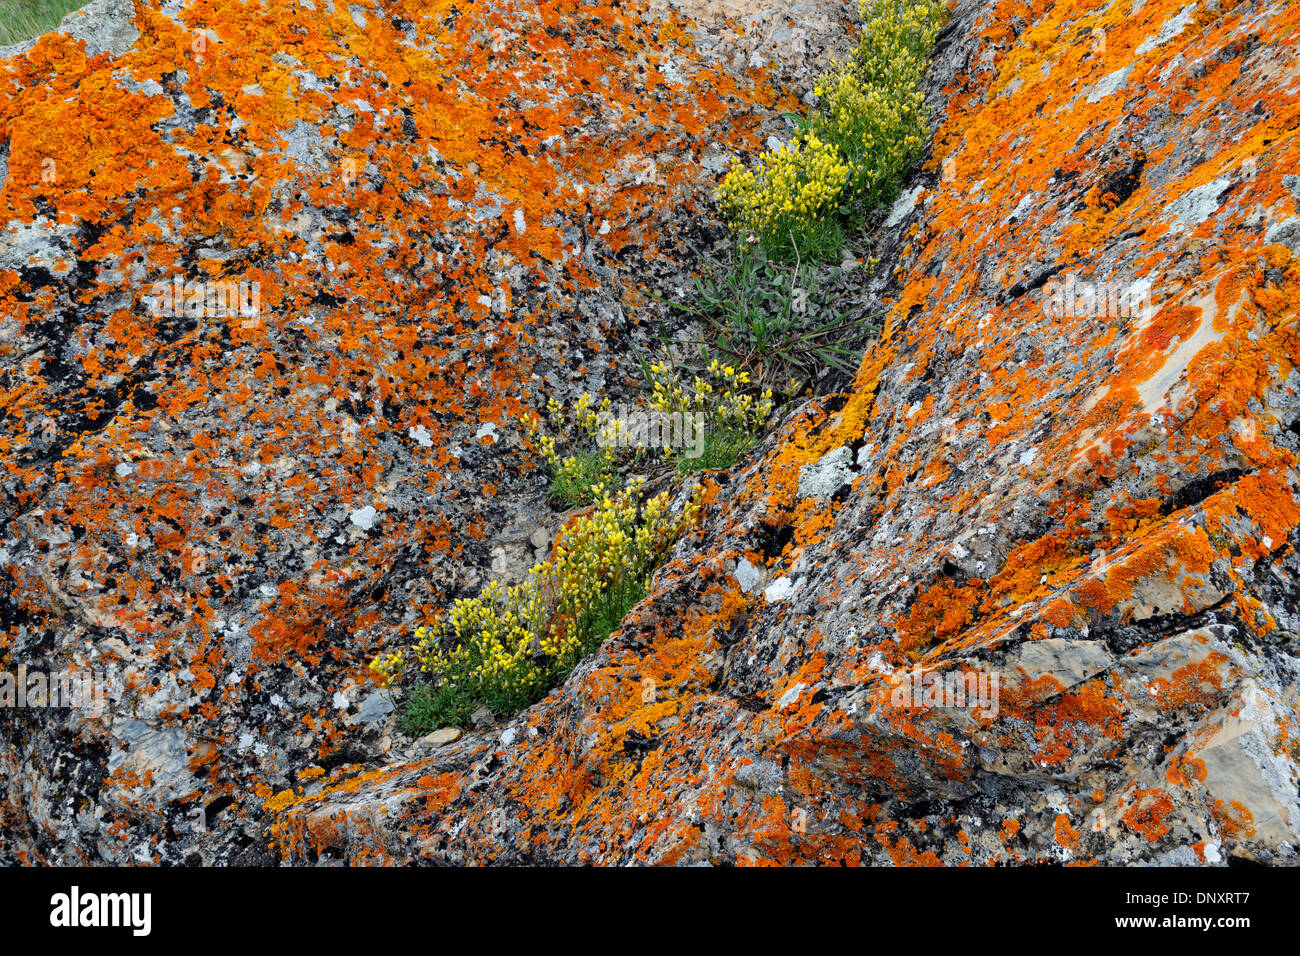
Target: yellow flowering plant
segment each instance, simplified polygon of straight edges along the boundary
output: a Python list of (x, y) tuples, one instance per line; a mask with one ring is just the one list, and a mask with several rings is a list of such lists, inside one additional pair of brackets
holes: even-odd
[(838, 248), (842, 237), (836, 228), (828, 234), (828, 226), (834, 226), (831, 216), (839, 208), (851, 176), (851, 170), (836, 147), (813, 132), (807, 132), (777, 149), (767, 151), (760, 157), (757, 171), (746, 170), (737, 159), (717, 192), (717, 199), (724, 214), (738, 230), (755, 235), (769, 255), (806, 254), (822, 246), (828, 255)]
[(505, 587), (493, 581), (476, 598), (457, 600), (440, 622), (416, 629), (414, 646), (378, 656), (370, 665), (382, 685), (388, 688), (413, 669), (421, 681), (414, 686), (403, 718), (409, 733), (422, 733), (444, 724), (464, 725), (481, 705), (498, 715), (513, 714), (541, 698), (617, 628), (627, 612), (644, 596), (653, 574), (681, 534), (697, 520), (700, 504), (698, 492), (675, 514), (668, 493), (645, 497), (643, 479), (634, 479), (616, 494), (600, 489), (592, 511), (575, 519), (563, 532), (549, 561), (535, 565), (521, 585)]
[(924, 75), (930, 50), (946, 15), (946, 4), (941, 0), (859, 0), (859, 13), (863, 21), (862, 38), (854, 52), (854, 62), (862, 82), (869, 85), (892, 86), (899, 90), (910, 89), (920, 82)]
[(923, 97), (919, 90), (930, 50), (946, 11), (943, 0), (861, 0), (859, 10), (864, 22), (862, 37), (853, 57), (823, 74), (815, 90), (820, 106), (812, 116), (800, 121), (793, 141), (763, 153), (752, 171), (736, 160), (716, 193), (720, 208), (745, 243), (758, 243), (770, 258), (832, 258), (842, 244), (841, 213), (855, 217), (893, 202), (910, 167), (924, 147), (927, 131)]
[(855, 64), (846, 63), (822, 76), (816, 91), (821, 107), (817, 125), (820, 132), (837, 150), (848, 170), (849, 182), (847, 192), (858, 213), (893, 203), (908, 171), (925, 142), (924, 102), (921, 93), (914, 89), (892, 89), (862, 82)]
[[(610, 402), (607, 397), (598, 406), (591, 394), (583, 391), (570, 417), (559, 402), (552, 398), (548, 401), (545, 421), (535, 413), (525, 413), (519, 423), (549, 466), (552, 477), (551, 497), (571, 507), (586, 506), (595, 499), (593, 489), (597, 486), (611, 487), (618, 481), (615, 469), (617, 461), (611, 442), (602, 439), (602, 418), (609, 410)], [(575, 450), (573, 454), (561, 455), (557, 447), (561, 441)]]
[(648, 364), (645, 371), (651, 392), (650, 404), (653, 409), (663, 414), (698, 417), (704, 428), (702, 453), (694, 457), (683, 455), (677, 448), (663, 448), (664, 457), (675, 463), (679, 472), (726, 468), (736, 463), (745, 452), (755, 444), (775, 406), (772, 390), (766, 389), (756, 394), (748, 372), (712, 359), (703, 371), (688, 378), (665, 360)]

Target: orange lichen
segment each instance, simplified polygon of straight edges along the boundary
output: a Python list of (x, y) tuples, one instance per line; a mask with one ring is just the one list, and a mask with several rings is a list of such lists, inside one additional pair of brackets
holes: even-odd
[(956, 634), (972, 621), (983, 592), (982, 581), (962, 585), (946, 578), (937, 582), (918, 595), (906, 617), (898, 623), (897, 628), (900, 638), (900, 646), (904, 651), (914, 653), (936, 642), (941, 642)]
[(1211, 807), (1211, 813), (1226, 838), (1232, 840), (1243, 840), (1253, 838), (1256, 833), (1253, 815), (1249, 809), (1239, 801), (1233, 799), (1227, 807), (1222, 800), (1216, 799)]
[(1122, 817), (1123, 824), (1152, 843), (1157, 842), (1170, 831), (1170, 827), (1166, 821), (1176, 808), (1167, 791), (1152, 789), (1138, 789), (1133, 795)]
[(1206, 694), (1212, 694), (1222, 688), (1224, 675), (1220, 672), (1229, 659), (1223, 652), (1213, 651), (1200, 659), (1177, 668), (1168, 678), (1158, 677), (1151, 683), (1150, 690), (1161, 710), (1173, 710), (1206, 700)]
[(1069, 599), (1064, 597), (1054, 600), (1043, 609), (1042, 614), (1043, 619), (1055, 627), (1067, 627), (1074, 623), (1077, 613), (1076, 609)]
[(1068, 850), (1074, 850), (1079, 845), (1079, 835), (1077, 831), (1071, 824), (1067, 815), (1058, 813), (1053, 827), (1056, 839), (1059, 845)]

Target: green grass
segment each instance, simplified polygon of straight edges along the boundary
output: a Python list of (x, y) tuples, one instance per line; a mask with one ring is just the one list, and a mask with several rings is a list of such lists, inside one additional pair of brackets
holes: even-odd
[(693, 306), (674, 305), (704, 321), (707, 337), (703, 343), (706, 361), (713, 356), (748, 372), (757, 389), (769, 388), (788, 398), (826, 367), (852, 375), (860, 362), (863, 342), (877, 331), (877, 317), (843, 310), (843, 298), (849, 290), (823, 277), (832, 271), (802, 264), (782, 265), (763, 258), (757, 250), (740, 244), (727, 262), (710, 259), (708, 275), (696, 281), (697, 298)]
[(419, 683), (413, 687), (400, 712), (400, 722), (404, 732), (413, 737), (419, 737), (445, 726), (463, 727), (467, 725), (475, 704), (459, 694), (453, 685), (443, 684)]
[(675, 460), (675, 466), (679, 475), (686, 475), (700, 471), (721, 470), (730, 469), (757, 443), (757, 435), (738, 429), (728, 429), (724, 430), (708, 429), (705, 433), (705, 439), (702, 454), (694, 459), (680, 454)]
[(83, 6), (89, 0), (0, 0), (0, 46), (7, 46), (53, 32), (66, 14)]
[(797, 228), (790, 229), (788, 243), (785, 236), (776, 237), (764, 249), (775, 258), (786, 260), (824, 262), (832, 260), (842, 248), (845, 240), (844, 230), (837, 218), (815, 218), (800, 221)]

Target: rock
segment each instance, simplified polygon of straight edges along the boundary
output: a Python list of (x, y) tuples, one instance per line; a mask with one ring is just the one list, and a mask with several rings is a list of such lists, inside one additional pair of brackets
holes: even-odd
[(190, 769), (190, 756), (187, 749), (184, 733), (178, 728), (158, 729), (141, 720), (125, 720), (116, 734), (119, 744), (110, 754), (107, 763), (107, 770), (111, 773), (120, 771), (168, 799), (173, 799), (192, 791), (195, 782)]
[(1022, 644), (1014, 658), (1008, 661), (1008, 676), (1013, 678), (1017, 671), (1022, 671), (1033, 682), (1049, 676), (1059, 683), (1060, 689), (1069, 689), (1106, 670), (1113, 664), (1114, 657), (1104, 643), (1096, 641), (1071, 641), (1060, 639), (1043, 639)]
[(362, 530), (368, 531), (372, 528), (377, 518), (377, 512), (375, 508), (369, 504), (359, 509), (354, 510), (350, 512), (349, 519), (354, 526)]
[(420, 746), (428, 748), (441, 747), (459, 740), (462, 735), (461, 729), (453, 727), (443, 727), (420, 738), (418, 742)]
[(1181, 34), (1193, 21), (1198, 4), (1191, 3), (1184, 7), (1175, 15), (1168, 18), (1155, 36), (1150, 37), (1137, 47), (1135, 55), (1142, 56), (1157, 47), (1162, 46)]
[[(170, 773), (136, 784), (123, 774), (105, 782), (107, 753), (134, 760), (113, 735), (117, 718), (133, 714), (192, 756), (211, 746), (222, 750), (195, 778), (200, 797), (240, 796), (201, 839), (206, 862), (230, 863), (246, 838), (226, 821), (263, 815), (258, 792), (290, 789), (301, 766), (369, 737), (391, 716), (372, 686), (355, 686), (376, 650), (409, 642), (417, 608), (436, 608), (478, 592), (495, 562), (507, 582), (525, 575), (555, 526), (535, 455), (523, 449), (513, 417), (552, 398), (571, 409), (584, 390), (630, 404), (640, 391), (636, 355), (656, 347), (661, 322), (624, 322), (630, 287), (690, 288), (696, 262), (687, 254), (662, 255), (659, 243), (698, 227), (681, 212), (739, 151), (788, 128), (760, 79), (725, 66), (739, 33), (700, 33), (701, 52), (661, 42), (654, 20), (594, 21), (548, 41), (546, 54), (521, 41), (496, 52), (511, 90), (478, 75), (465, 87), (443, 81), (458, 68), (438, 52), (465, 28), (501, 29), (488, 5), (474, 0), (451, 22), (428, 10), (409, 22), (355, 13), (332, 24), (260, 21), (240, 41), (237, 72), (207, 69), (190, 44), (172, 41), (193, 26), (166, 4), (156, 28), (139, 35), (131, 2), (97, 3), (64, 22), (76, 41), (50, 58), (31, 57), (32, 41), (1, 52), (40, 90), (57, 63), (60, 95), (45, 102), (20, 96), (0, 135), (0, 279), (6, 303), (0, 348), (14, 357), (12, 440), (5, 445), (1, 498), (27, 502), (6, 517), (0, 543), (7, 584), (24, 597), (24, 620), (0, 630), (0, 654), (18, 664), (59, 659), (90, 667), (128, 657), (142, 691), (110, 693), (102, 720), (51, 711), (38, 727), (25, 715), (0, 738), (0, 778), (45, 781), (5, 795), (0, 861), (140, 863), (183, 864), (199, 842), (173, 834)], [(201, 290), (202, 315), (166, 314), (164, 289), (219, 273), (259, 289), (260, 313), (226, 315), (221, 288)], [(569, 43), (575, 57), (608, 50), (607, 68), (638, 79), (595, 94), (579, 76), (537, 67), (564, 59)], [(362, 69), (391, 77), (360, 99), (337, 97), (337, 76), (359, 65), (350, 46), (382, 33)], [(455, 113), (466, 123), (516, 128), (496, 145), (462, 135), (435, 118)], [(837, 3), (816, 4), (822, 39), (846, 43)], [(307, 62), (285, 52), (285, 29), (334, 51)], [(810, 50), (784, 74), (808, 88), (817, 74)], [(109, 246), (93, 238), (117, 218), (140, 225)], [(207, 50), (231, 41), (217, 25), (200, 32)], [(84, 772), (66, 770), (67, 746), (87, 756)], [(216, 145), (195, 151), (191, 135), (202, 126)], [(555, 124), (533, 124), (535, 103), (546, 103)], [(51, 144), (95, 143), (85, 157)], [(783, 8), (758, 7), (766, 23), (782, 20)], [(80, 789), (51, 799), (74, 772)], [(91, 817), (64, 814), (63, 805), (94, 808)], [(279, 170), (257, 187), (251, 169)], [(312, 730), (301, 717), (327, 714)]]
[(847, 446), (842, 446), (829, 452), (814, 465), (804, 467), (799, 474), (799, 497), (827, 498), (851, 480), (853, 461), (853, 453)]
[(1271, 227), (1265, 235), (1265, 244), (1272, 244), (1276, 243), (1284, 245), (1295, 255), (1300, 255), (1300, 217), (1293, 216), (1278, 223)]
[(1193, 788), (1203, 787), (1210, 814), (1228, 825), (1224, 840), (1230, 846), (1257, 839), (1269, 845), (1300, 845), (1300, 804), (1295, 761), (1279, 751), (1275, 743), (1281, 730), (1277, 709), (1254, 681), (1244, 681), (1239, 696), (1205, 723), (1190, 752), (1194, 760), (1200, 760), (1205, 774), (1193, 773), (1188, 780)]
[(1132, 70), (1131, 65), (1117, 70), (1103, 78), (1087, 96), (1087, 102), (1091, 104), (1098, 103), (1103, 99), (1114, 94), (1124, 87)]
[[(120, 3), (85, 37), (111, 55), (83, 58), (65, 39), (6, 50), (6, 72), (31, 79), (8, 106), (0, 152), (6, 409), (0, 562), (21, 612), (0, 623), (0, 656), (13, 665), (129, 669), (101, 713), (13, 707), (0, 734), (0, 864), (370, 863), (493, 864), (925, 863), (1297, 866), (1296, 642), (1300, 621), (1300, 517), (1294, 424), (1300, 411), (1292, 128), (1300, 7), (1244, 3), (1218, 18), (1183, 0), (1015, 5), (956, 0), (924, 86), (934, 147), (849, 251), (881, 269), (824, 267), (852, 315), (889, 311), (855, 374), (820, 377), (819, 394), (792, 403), (736, 469), (711, 475), (699, 524), (681, 538), (617, 631), (521, 716), (475, 711), (469, 736), (451, 727), (409, 742), (366, 670), (376, 653), (410, 644), (416, 623), (495, 578), (520, 579), (562, 520), (547, 501), (546, 468), (515, 425), (521, 412), (575, 407), (583, 391), (630, 405), (641, 389), (637, 354), (700, 338), (700, 324), (681, 310), (700, 265), (687, 248), (726, 252), (710, 195), (731, 162), (793, 132), (784, 112), (853, 41), (843, 0), (692, 0), (629, 5), (611, 23), (558, 0), (553, 30), (484, 0), (464, 0), (455, 16), (409, 4), (400, 22), (368, 8), (322, 21), (307, 11), (242, 24), (238, 71), (205, 68), (176, 36), (192, 28), (166, 3), (143, 34), (124, 26)], [(462, 67), (462, 39), (510, 33), (475, 72)], [(193, 315), (166, 300), (218, 274), (235, 286), (198, 289)], [(341, 95), (335, 78), (355, 69), (373, 78), (362, 99)], [(576, 57), (618, 84), (554, 67)], [(921, 696), (894, 693), (914, 674), (934, 675)], [(653, 480), (681, 501), (688, 486), (666, 472)], [(84, 158), (50, 144), (92, 143)]]
[[(1045, 6), (1008, 34), (988, 4), (960, 0), (926, 88), (946, 162), (906, 184), (932, 193), (878, 239), (898, 285), (888, 332), (841, 395), (801, 407), (712, 498), (706, 527), (657, 574), (653, 589), (614, 636), (526, 718), (539, 735), (491, 765), (446, 766), (457, 782), (436, 787), (437, 813), (410, 812), (409, 825), (429, 828), (449, 819), (489, 820), (498, 790), (532, 795), (510, 812), (534, 859), (574, 860), (595, 831), (607, 848), (587, 852), (597, 863), (828, 862), (821, 839), (841, 840), (868, 862), (1216, 865), (1231, 859), (1295, 865), (1295, 755), (1270, 735), (1297, 713), (1293, 648), (1300, 567), (1296, 475), (1262, 461), (1290, 461), (1295, 388), (1277, 322), (1292, 323), (1300, 284), (1293, 265), (1264, 263), (1259, 206), (1277, 202), (1287, 162), (1250, 144), (1268, 115), (1221, 109), (1196, 72), (1210, 67), (1198, 50), (1233, 50), (1238, 102), (1270, 101), (1278, 68), (1300, 66), (1300, 54), (1228, 17), (1206, 22), (1183, 0), (1147, 0), (1126, 14), (1124, 40), (1100, 56), (1072, 12)], [(968, 706), (894, 705), (889, 691), (915, 666), (955, 679), (1001, 678), (996, 717), (976, 718)], [(655, 765), (700, 767), (698, 777), (637, 768), (649, 725), (675, 690), (692, 701), (654, 744)], [(818, 820), (819, 843), (774, 837), (762, 809), (779, 801)], [(573, 825), (548, 817), (566, 771), (584, 782), (563, 798), (620, 809)], [(343, 793), (291, 813), (305, 828), (359, 799)], [(361, 799), (378, 807), (429, 770), (411, 766)], [(440, 863), (500, 860), (497, 844), (439, 849)], [(908, 832), (836, 823), (866, 805), (878, 820), (917, 819)], [(1153, 316), (1182, 315), (1178, 341), (1153, 337)], [(1072, 298), (1056, 309), (1048, 283), (1074, 269)], [(629, 837), (626, 822), (652, 811), (662, 830)], [(719, 808), (725, 825), (698, 827), (697, 800)], [(359, 859), (374, 843), (359, 832), (342, 842)], [(657, 703), (636, 708), (644, 679), (655, 681)], [(1229, 277), (1274, 270), (1247, 291)], [(1197, 90), (1176, 113), (1168, 107), (1173, 90)], [(1225, 257), (1207, 273), (1199, 264), (1211, 245)], [(1020, 674), (1040, 679), (1043, 693), (1020, 692)], [(943, 93), (961, 75), (959, 99)], [(1253, 180), (1236, 172), (1253, 157)], [(1151, 296), (1150, 314), (1130, 305)]]
[(781, 602), (792, 596), (796, 588), (795, 582), (787, 576), (782, 576), (764, 589), (764, 596), (768, 602)]
[(549, 519), (550, 512), (543, 502), (517, 506), (509, 523), (494, 536), (494, 547), (489, 551), (491, 577), (505, 585), (518, 584), (526, 578), (534, 565), (547, 557), (551, 538), (547, 528), (537, 526), (540, 521)]
[(924, 190), (924, 186), (918, 185), (912, 189), (904, 192), (895, 203), (891, 210), (889, 215), (885, 222), (886, 227), (893, 227), (897, 225), (911, 213), (919, 196)]
[(1230, 180), (1222, 177), (1211, 182), (1193, 189), (1170, 204), (1167, 211), (1174, 216), (1173, 229), (1184, 230), (1198, 226), (1221, 208), (1221, 197), (1231, 184)]
[(93, 0), (82, 8), (66, 15), (59, 25), (58, 32), (85, 41), (88, 54), (106, 52), (115, 57), (120, 56), (132, 47), (139, 39), (140, 35), (133, 22), (135, 8), (132, 0)]
[(761, 573), (758, 568), (751, 564), (747, 558), (742, 558), (737, 562), (734, 575), (742, 591), (747, 594), (752, 593), (761, 579)]
[(377, 692), (368, 696), (363, 700), (357, 716), (357, 720), (364, 723), (370, 723), (382, 720), (394, 711), (394, 706), (389, 694), (382, 692)]

